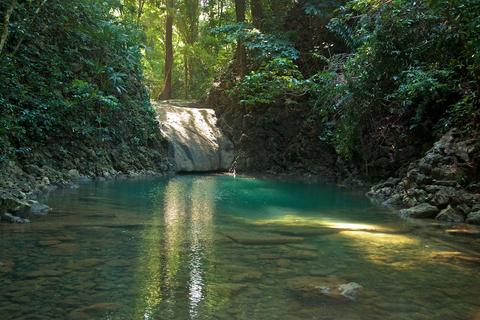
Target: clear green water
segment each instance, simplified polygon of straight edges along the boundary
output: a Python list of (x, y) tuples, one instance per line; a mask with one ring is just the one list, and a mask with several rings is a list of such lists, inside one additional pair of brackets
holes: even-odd
[[(361, 194), (330, 186), (224, 176), (179, 176), (172, 178), (94, 183), (76, 189), (55, 191), (45, 200), (54, 210), (30, 225), (0, 226), (0, 319), (297, 319), (421, 319), (480, 320), (480, 278), (479, 237), (451, 235), (443, 227), (407, 222), (370, 204)], [(355, 282), (363, 286), (354, 301), (340, 301), (324, 298), (310, 282), (314, 283), (333, 278), (342, 283)], [(304, 281), (308, 291), (298, 290), (298, 281)]]

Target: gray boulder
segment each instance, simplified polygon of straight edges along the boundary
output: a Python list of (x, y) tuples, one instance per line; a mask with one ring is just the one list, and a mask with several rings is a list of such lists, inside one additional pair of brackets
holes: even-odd
[(29, 208), (29, 203), (24, 199), (12, 195), (8, 195), (1, 198), (0, 199), (0, 212), (12, 211), (15, 212), (24, 210)]
[(407, 209), (404, 209), (400, 210), (400, 215), (407, 218), (434, 218), (439, 213), (439, 209), (436, 207), (427, 203), (423, 203)]
[(47, 214), (50, 209), (50, 207), (44, 204), (37, 202), (39, 201), (30, 200), (29, 203), (29, 208), (26, 210), (28, 211), (27, 213), (34, 215), (43, 215)]
[(450, 203), (452, 199), (455, 195), (456, 193), (456, 189), (452, 187), (438, 186), (437, 187), (438, 190), (434, 195), (431, 203), (437, 206), (444, 206)]
[(459, 223), (464, 221), (464, 217), (463, 216), (460, 212), (449, 205), (448, 207), (444, 209), (437, 215), (436, 219), (440, 221), (447, 222), (452, 222)]
[(480, 225), (480, 211), (475, 211), (470, 213), (469, 213), (467, 217), (466, 222), (472, 224)]

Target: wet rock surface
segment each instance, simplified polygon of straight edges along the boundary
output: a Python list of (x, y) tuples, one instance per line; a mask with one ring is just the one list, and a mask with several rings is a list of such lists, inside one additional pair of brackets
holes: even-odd
[(266, 105), (261, 108), (241, 105), (226, 93), (227, 89), (222, 86), (213, 87), (206, 97), (204, 105), (215, 109), (219, 120), (219, 125), (233, 142), (236, 149), (236, 157), (235, 166), (239, 172), (249, 172), (279, 174), (283, 173), (301, 175), (306, 179), (334, 182), (343, 174), (342, 170), (347, 168), (339, 159), (333, 146), (321, 138), (325, 128), (314, 125), (320, 114), (305, 104), (291, 105), (288, 112), (276, 105)]
[[(398, 208), (407, 208), (400, 211), (402, 216), (417, 218), (435, 218), (439, 221), (453, 223), (478, 223), (478, 218), (473, 214), (480, 206), (480, 189), (477, 188), (479, 175), (478, 169), (480, 164), (480, 141), (476, 139), (466, 139), (452, 130), (446, 134), (420, 159), (410, 164), (408, 172), (402, 178), (392, 178), (373, 187), (367, 194), (372, 200), (387, 207)], [(433, 207), (439, 209), (434, 211)]]
[(404, 209), (400, 210), (400, 215), (410, 218), (433, 218), (439, 213), (439, 209), (436, 207), (427, 203), (423, 203), (407, 209)]
[(175, 170), (181, 172), (220, 171), (228, 171), (232, 164), (234, 157), (234, 151), (233, 144), (227, 136), (225, 136), (217, 125), (217, 118), (213, 109), (205, 109), (184, 107), (173, 101), (170, 101), (154, 105), (156, 110), (162, 133), (170, 145), (169, 154), (175, 166)]
[(448, 207), (442, 210), (436, 217), (436, 219), (441, 221), (448, 222), (454, 222), (459, 223), (464, 221), (464, 217), (459, 210), (453, 208), (452, 206), (448, 205)]
[(10, 213), (7, 212), (0, 215), (0, 221), (8, 222), (9, 223), (17, 223), (19, 224), (30, 223), (30, 220), (28, 219), (19, 217)]
[[(46, 205), (37, 202), (38, 198), (58, 188), (78, 188), (79, 184), (97, 180), (136, 178), (147, 175), (154, 176), (172, 173), (172, 165), (168, 162), (165, 142), (158, 129), (149, 146), (141, 146), (126, 143), (109, 145), (105, 144), (92, 143), (92, 141), (78, 141), (72, 144), (68, 139), (48, 144), (36, 144), (32, 141), (27, 142), (29, 151), (25, 156), (12, 158), (4, 157), (0, 163), (0, 221), (9, 222), (10, 218), (2, 219), (1, 214), (8, 212), (16, 216), (30, 219), (30, 215), (35, 218), (47, 213), (49, 209)], [(152, 118), (152, 125), (155, 125)]]
[(480, 211), (476, 211), (474, 212), (470, 212), (467, 217), (466, 222), (469, 223), (473, 224), (480, 225)]

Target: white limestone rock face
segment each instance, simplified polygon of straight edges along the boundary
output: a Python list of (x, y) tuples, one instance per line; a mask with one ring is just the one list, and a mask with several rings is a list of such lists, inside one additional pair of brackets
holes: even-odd
[(162, 134), (170, 143), (169, 153), (173, 163), (177, 172), (197, 172), (220, 171), (229, 171), (234, 158), (234, 149), (233, 144), (228, 137), (223, 134), (217, 125), (217, 118), (213, 109), (205, 109), (180, 106), (174, 101), (159, 103), (154, 105)]

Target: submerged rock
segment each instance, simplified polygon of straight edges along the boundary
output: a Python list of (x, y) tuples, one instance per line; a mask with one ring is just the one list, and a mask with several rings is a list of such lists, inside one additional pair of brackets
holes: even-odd
[(277, 233), (281, 235), (289, 236), (302, 237), (314, 237), (335, 234), (333, 233), (338, 233), (338, 230), (337, 230), (330, 228), (326, 228), (300, 227), (292, 227), (288, 228), (282, 228), (272, 229), (271, 232), (273, 233)]
[(86, 258), (88, 259), (78, 260), (72, 261), (69, 265), (69, 267), (76, 269), (81, 269), (86, 268), (88, 269), (96, 267), (103, 264), (104, 262), (103, 260), (95, 258)]
[(277, 260), (276, 261), (276, 265), (281, 268), (287, 268), (291, 266), (291, 264), (290, 260), (286, 259), (279, 259)]
[(68, 316), (68, 320), (82, 320), (102, 318), (103, 319), (107, 314), (115, 311), (120, 309), (121, 305), (116, 303), (100, 303), (94, 304), (89, 306), (76, 309), (71, 312)]
[(355, 300), (356, 298), (356, 296), (359, 290), (363, 289), (363, 285), (362, 287), (360, 284), (353, 282), (348, 282), (350, 283), (343, 284), (338, 287), (339, 290), (342, 296), (346, 297), (351, 300)]
[(287, 280), (287, 285), (290, 291), (299, 298), (307, 300), (310, 300), (322, 302), (348, 302), (356, 299), (359, 293), (364, 288), (360, 284), (353, 282), (346, 282), (341, 279), (333, 277), (302, 276), (293, 278)]
[(62, 243), (51, 247), (53, 250), (51, 252), (52, 255), (67, 255), (65, 256), (71, 255), (78, 251), (78, 245), (71, 243)]
[(30, 200), (29, 203), (29, 208), (25, 211), (27, 211), (27, 213), (34, 215), (43, 215), (47, 214), (50, 209), (50, 207), (44, 204), (37, 202), (39, 201)]
[(60, 271), (45, 269), (47, 270), (40, 270), (28, 273), (26, 276), (28, 278), (35, 278), (54, 277), (58, 277), (64, 274)]
[(313, 260), (318, 258), (318, 254), (315, 252), (304, 250), (291, 250), (293, 251), (287, 253), (284, 257), (285, 258), (292, 260)]
[(246, 282), (250, 281), (259, 280), (262, 278), (262, 273), (258, 271), (253, 270), (246, 272), (237, 274), (232, 277), (232, 281), (235, 282)]
[(439, 209), (438, 208), (427, 203), (423, 203), (416, 206), (406, 209), (400, 210), (400, 214), (404, 217), (411, 218), (433, 218), (439, 213)]
[(12, 271), (15, 265), (15, 264), (13, 261), (9, 260), (2, 260), (4, 261), (0, 261), (0, 273), (8, 273)]
[(19, 217), (14, 215), (10, 213), (5, 213), (0, 216), (1, 219), (0, 220), (3, 221), (11, 223), (17, 223), (19, 224), (30, 223), (30, 220), (28, 219)]
[(42, 240), (37, 243), (38, 245), (39, 246), (44, 247), (53, 246), (57, 245), (61, 243), (61, 241), (54, 239), (50, 239), (52, 240)]
[(248, 288), (249, 286), (245, 284), (237, 283), (211, 283), (209, 287), (212, 289), (212, 292), (216, 292), (219, 296), (226, 297), (232, 297), (236, 296), (240, 293)]
[(247, 232), (243, 233), (244, 232), (230, 232), (225, 234), (226, 237), (237, 243), (245, 245), (279, 245), (283, 244), (303, 242), (305, 238), (299, 237), (283, 236), (274, 234), (264, 233), (251, 233)]

